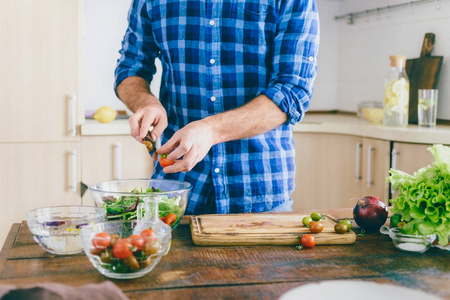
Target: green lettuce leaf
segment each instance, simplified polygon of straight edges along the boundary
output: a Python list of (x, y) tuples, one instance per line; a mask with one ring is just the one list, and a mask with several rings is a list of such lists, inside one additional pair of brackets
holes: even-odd
[(393, 188), (399, 191), (399, 195), (389, 201), (393, 204), (391, 211), (394, 213), (399, 212), (403, 214), (403, 220), (408, 223), (402, 228), (402, 232), (406, 234), (414, 234), (427, 235), (437, 233), (440, 245), (447, 245), (450, 232), (450, 148), (439, 144), (427, 149), (432, 153), (435, 160), (431, 165), (421, 168), (412, 175), (406, 173), (399, 170), (390, 169), (390, 175), (386, 180), (391, 183)]

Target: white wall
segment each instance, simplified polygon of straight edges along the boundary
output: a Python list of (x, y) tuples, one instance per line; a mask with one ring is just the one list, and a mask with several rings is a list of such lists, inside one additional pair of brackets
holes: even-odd
[[(126, 110), (125, 106), (116, 96), (113, 89), (114, 81), (114, 72), (121, 47), (121, 43), (127, 27), (127, 14), (132, 0), (86, 0), (82, 3), (84, 4), (83, 15), (83, 91), (84, 105), (86, 111), (94, 111), (99, 107), (107, 105), (119, 110)], [(160, 73), (159, 71), (151, 86), (152, 92), (159, 94)], [(157, 69), (160, 69), (160, 63), (157, 61)]]
[[(419, 58), (425, 32), (431, 32), (436, 34), (435, 48), (432, 55), (444, 56), (444, 61), (441, 73), (439, 88), (438, 119), (450, 119), (450, 90), (447, 86), (450, 82), (450, 78), (448, 62), (450, 51), (450, 1), (438, 1), (441, 10), (437, 10), (433, 2), (426, 4), (392, 10), (389, 14), (373, 15), (356, 19), (354, 25), (350, 25), (344, 20), (335, 22), (339, 24), (339, 43), (337, 48), (339, 53), (338, 64), (337, 99), (339, 109), (347, 111), (356, 111), (357, 104), (363, 101), (383, 101), (383, 89), (384, 79), (389, 66), (389, 56), (395, 54), (403, 54), (410, 58)], [(408, 2), (404, 0), (379, 0), (375, 1), (363, 0), (341, 0), (339, 14), (343, 14)]]

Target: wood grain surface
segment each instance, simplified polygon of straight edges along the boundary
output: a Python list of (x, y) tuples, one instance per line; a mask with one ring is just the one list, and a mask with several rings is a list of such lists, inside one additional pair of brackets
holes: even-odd
[[(114, 280), (103, 276), (92, 266), (85, 255), (55, 256), (46, 252), (34, 242), (25, 222), (13, 226), (1, 253), (0, 266), (0, 285), (11, 284), (22, 286), (45, 282), (53, 282), (76, 286), (109, 280), (118, 285), (130, 299), (231, 299), (277, 299), (288, 290), (305, 284), (327, 280), (363, 280), (397, 285), (420, 290), (436, 295), (444, 299), (450, 299), (450, 252), (432, 248), (421, 255), (398, 251), (387, 236), (377, 233), (358, 236), (354, 244), (344, 245), (324, 245), (310, 249), (296, 250), (295, 246), (212, 246), (208, 247), (196, 246), (192, 241), (188, 215), (174, 231), (171, 250), (150, 273), (143, 277), (131, 280)], [(329, 210), (328, 214), (340, 219), (351, 215), (351, 210)], [(355, 232), (359, 233), (358, 227), (352, 227)]]
[[(221, 215), (207, 215), (191, 216), (190, 221), (191, 233), (194, 244), (206, 246), (235, 245), (299, 245), (298, 236), (305, 234), (312, 234), (308, 227), (303, 226), (302, 219), (307, 215), (303, 213), (287, 213), (279, 213), (269, 214), (253, 213)], [(354, 232), (350, 231), (344, 234), (339, 234), (334, 231), (334, 227), (336, 223), (331, 216), (325, 216), (325, 219), (319, 221), (325, 227), (321, 233), (314, 234), (316, 241), (316, 245), (345, 244), (351, 244), (355, 242), (356, 236)]]

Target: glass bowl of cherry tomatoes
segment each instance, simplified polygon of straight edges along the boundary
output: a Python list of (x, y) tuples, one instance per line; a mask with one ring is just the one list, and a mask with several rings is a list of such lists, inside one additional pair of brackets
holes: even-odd
[(141, 277), (147, 274), (158, 264), (161, 259), (169, 250), (171, 238), (171, 227), (157, 219), (153, 220), (108, 221), (90, 224), (82, 227), (80, 233), (84, 252), (94, 267), (102, 274), (107, 277), (117, 279), (131, 279)]

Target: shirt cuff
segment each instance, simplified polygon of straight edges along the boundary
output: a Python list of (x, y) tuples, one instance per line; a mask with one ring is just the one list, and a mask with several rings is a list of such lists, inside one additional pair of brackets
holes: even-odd
[[(297, 95), (293, 95), (293, 92), (288, 89), (288, 88), (281, 84), (275, 84), (275, 85), (264, 90), (259, 92), (258, 95), (263, 94), (272, 100), (288, 117), (285, 125), (291, 124), (293, 125), (298, 122), (302, 121), (304, 114), (304, 110), (301, 104), (295, 105), (296, 101), (291, 99), (293, 97), (297, 97)], [(300, 99), (299, 103), (305, 99)], [(303, 97), (307, 97), (306, 95)]]

